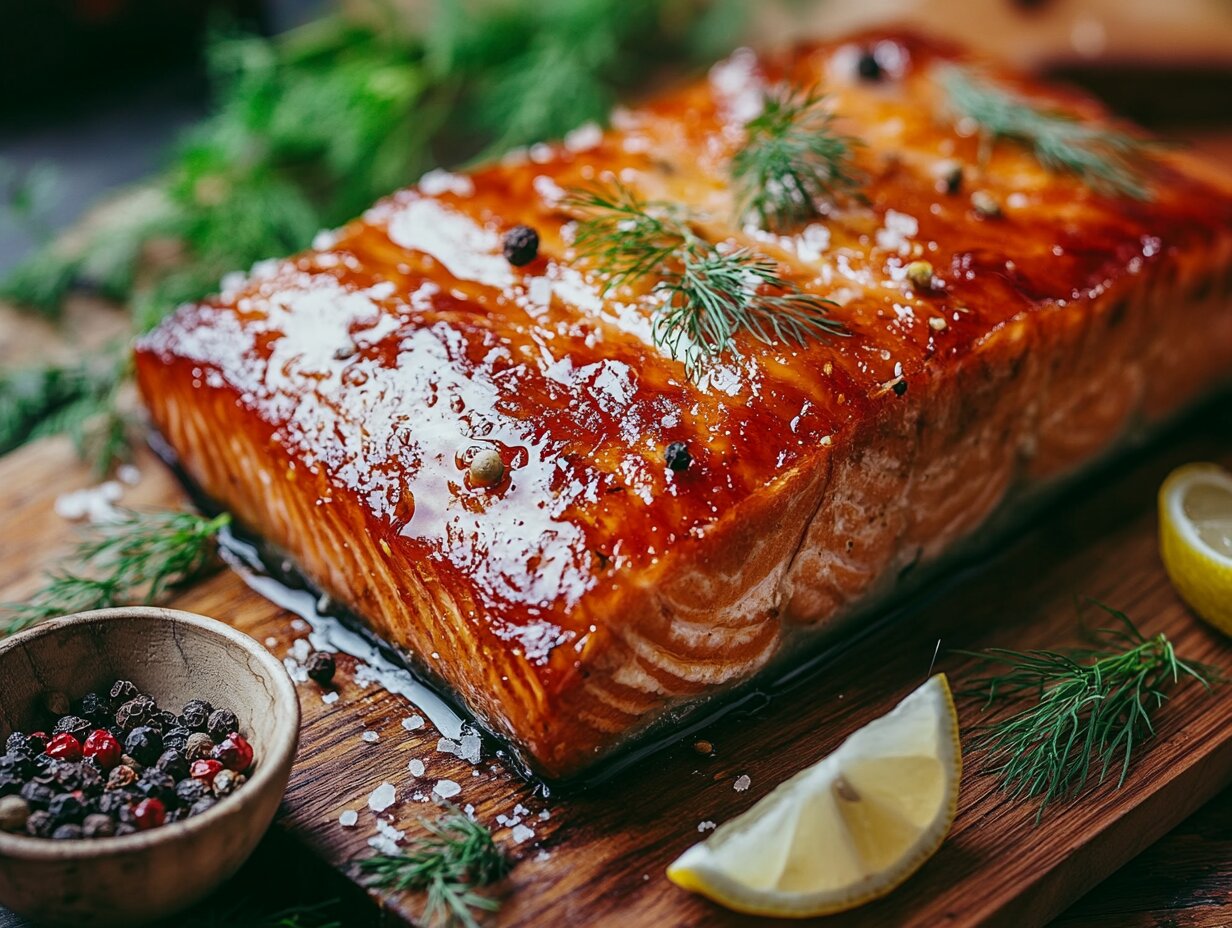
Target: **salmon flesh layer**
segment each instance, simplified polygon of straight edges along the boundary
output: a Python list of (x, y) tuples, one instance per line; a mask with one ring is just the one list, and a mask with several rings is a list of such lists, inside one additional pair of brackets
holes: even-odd
[[(465, 176), (435, 171), (299, 255), (224, 281), (221, 296), (179, 310), (137, 346), (137, 378), (154, 422), (198, 487), (296, 562), (310, 580), (455, 691), (480, 723), (507, 739), (537, 772), (556, 779), (576, 774), (652, 724), (721, 693), (801, 650), (801, 640), (887, 597), (906, 566), (936, 561), (1022, 492), (1061, 478), (1228, 380), (1232, 365), (1232, 184), (1181, 151), (1160, 148), (1147, 169), (1148, 198), (1115, 196), (1043, 167), (1028, 148), (1008, 138), (988, 145), (948, 112), (937, 69), (962, 54), (913, 37), (875, 36), (767, 57), (740, 51), (701, 81), (614, 116), (614, 130), (580, 129), (560, 144), (537, 146)], [(618, 180), (647, 198), (688, 206), (707, 239), (751, 248), (805, 290), (830, 299), (847, 335), (767, 344), (748, 335), (693, 377), (653, 340), (652, 323), (666, 296), (648, 283), (612, 288), (569, 246), (577, 217), (561, 193)], [(817, 218), (772, 234), (738, 221), (727, 167), (767, 89), (784, 83), (823, 91), (837, 131), (862, 141), (855, 154), (863, 193), (822, 207)], [(1040, 104), (1102, 126), (1110, 117), (1091, 99), (985, 66), (984, 73)], [(538, 230), (538, 257), (518, 267), (502, 257), (502, 236), (517, 224)], [(490, 488), (472, 482), (469, 463), (483, 449), (500, 453), (505, 476)], [(686, 470), (667, 468), (664, 449), (683, 441), (692, 459)], [(860, 78), (862, 50), (872, 48), (880, 65), (876, 79)], [(972, 209), (975, 191), (1000, 205), (1000, 212)], [(931, 282), (906, 269), (919, 259), (933, 265)]]

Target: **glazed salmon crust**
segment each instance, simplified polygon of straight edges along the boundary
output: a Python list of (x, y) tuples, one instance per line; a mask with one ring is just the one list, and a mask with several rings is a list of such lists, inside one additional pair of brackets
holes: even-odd
[[(978, 137), (947, 114), (935, 69), (960, 53), (917, 38), (885, 35), (799, 49), (777, 58), (739, 52), (697, 83), (615, 116), (612, 132), (581, 128), (560, 144), (536, 146), (466, 176), (434, 172), (316, 243), (313, 250), (224, 282), (222, 296), (178, 311), (136, 347), (138, 383), (154, 422), (194, 482), (246, 525), (293, 558), (308, 578), (454, 689), (480, 722), (509, 741), (535, 770), (554, 779), (576, 774), (658, 720), (723, 692), (800, 651), (800, 641), (884, 600), (907, 565), (934, 563), (1025, 493), (1069, 475), (1230, 379), (1232, 360), (1232, 184), (1181, 152), (1162, 150), (1148, 169), (1149, 199), (1110, 196), (1042, 167), (1026, 147), (1002, 140), (982, 159)], [(577, 216), (561, 201), (564, 190), (618, 180), (646, 198), (684, 204), (706, 218), (706, 236), (768, 257), (800, 288), (831, 300), (848, 334), (770, 345), (744, 335), (695, 380), (652, 339), (652, 318), (665, 297), (648, 286), (610, 290), (569, 244)], [(780, 82), (824, 91), (838, 131), (863, 140), (855, 155), (863, 192), (794, 228), (773, 234), (736, 224), (727, 166), (767, 88)], [(992, 69), (989, 73), (1022, 95), (1101, 125), (1110, 119), (1092, 100)], [(502, 257), (502, 235), (523, 223), (540, 234), (538, 257), (518, 268)], [(500, 453), (505, 476), (492, 488), (472, 485), (468, 463), (482, 449)], [(685, 442), (692, 464), (678, 472), (665, 466), (666, 446)], [(859, 78), (860, 51), (876, 47), (881, 79)], [(976, 214), (969, 197), (978, 188), (1001, 205), (1000, 215)], [(918, 259), (932, 263), (933, 282), (913, 285), (905, 268)], [(965, 168), (958, 191), (938, 179), (955, 159)]]

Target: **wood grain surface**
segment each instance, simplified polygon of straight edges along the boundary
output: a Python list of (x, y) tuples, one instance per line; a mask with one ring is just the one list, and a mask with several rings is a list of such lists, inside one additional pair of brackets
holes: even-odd
[[(952, 649), (997, 646), (1020, 648), (1073, 643), (1079, 630), (1074, 597), (1093, 596), (1127, 611), (1146, 632), (1167, 631), (1182, 656), (1232, 669), (1230, 644), (1194, 619), (1174, 595), (1156, 555), (1155, 491), (1168, 469), (1186, 460), (1211, 459), (1232, 464), (1232, 410), (1213, 404), (1152, 447), (1087, 479), (1013, 542), (918, 597), (889, 621), (838, 646), (806, 673), (585, 793), (544, 797), (503, 767), (488, 741), (478, 766), (437, 750), (439, 734), (430, 726), (408, 732), (401, 722), (420, 711), (406, 700), (355, 678), (353, 661), (340, 660), (337, 701), (329, 705), (312, 682), (299, 685), (304, 718), (300, 755), (279, 823), (288, 834), (344, 873), (375, 833), (377, 816), (366, 807), (367, 796), (384, 781), (396, 785), (400, 801), (384, 816), (414, 835), (418, 817), (435, 811), (414, 799), (445, 778), (462, 786), (455, 803), (470, 806), (487, 825), (523, 806), (535, 837), (516, 846), (508, 828), (496, 829), (519, 862), (501, 891), (505, 902), (496, 925), (750, 925), (757, 921), (732, 915), (669, 884), (662, 873), (666, 864), (698, 837), (701, 822), (721, 822), (751, 805), (784, 778), (828, 753), (853, 729), (886, 710), (927, 676), (938, 638), (943, 646), (937, 665), (960, 687), (972, 669)], [(1041, 925), (1171, 829), (1232, 780), (1232, 686), (1207, 692), (1187, 684), (1161, 712), (1158, 736), (1143, 749), (1123, 790), (1105, 782), (1034, 824), (1035, 807), (1005, 801), (975, 755), (966, 759), (959, 815), (953, 833), (936, 857), (889, 899), (823, 922), (827, 925)], [(37, 584), (38, 572), (68, 550), (75, 530), (52, 512), (57, 495), (92, 482), (64, 442), (46, 440), (0, 459), (0, 508), (8, 528), (0, 539), (0, 601), (21, 598)], [(307, 629), (225, 570), (175, 597), (173, 605), (224, 619), (258, 638), (281, 657)], [(124, 497), (125, 506), (183, 506), (182, 493), (166, 470), (147, 453), (137, 462), (143, 477)], [(410, 922), (422, 901), (405, 895), (381, 899), (391, 914)], [(982, 721), (978, 705), (964, 700), (959, 713), (967, 735)], [(337, 819), (345, 808), (360, 812), (358, 827), (344, 830)], [(406, 768), (412, 757), (422, 759), (427, 773), (418, 780)], [(701, 738), (713, 743), (713, 755), (703, 756), (693, 746)], [(747, 792), (732, 788), (741, 774), (752, 778)]]

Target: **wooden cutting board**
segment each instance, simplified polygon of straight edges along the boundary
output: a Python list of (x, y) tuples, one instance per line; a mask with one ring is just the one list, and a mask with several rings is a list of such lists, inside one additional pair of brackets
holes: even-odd
[[(377, 829), (366, 799), (383, 781), (396, 785), (399, 801), (385, 816), (411, 836), (435, 809), (414, 799), (445, 778), (462, 786), (454, 802), (470, 806), (517, 858), (495, 926), (753, 925), (757, 920), (732, 915), (671, 885), (663, 875), (666, 864), (697, 839), (702, 822), (721, 822), (752, 805), (785, 778), (830, 752), (850, 731), (884, 712), (925, 679), (940, 638), (938, 663), (959, 689), (973, 668), (951, 649), (1052, 647), (1077, 641), (1076, 596), (1095, 598), (1127, 611), (1147, 634), (1165, 630), (1182, 657), (1232, 669), (1232, 645), (1197, 621), (1176, 597), (1156, 557), (1155, 492), (1163, 477), (1176, 463), (1206, 459), (1232, 465), (1232, 411), (1226, 403), (1209, 407), (1150, 448), (1086, 480), (1017, 538), (908, 603), (894, 619), (847, 641), (798, 678), (629, 768), (604, 785), (580, 794), (539, 795), (494, 758), (491, 742), (478, 766), (437, 750), (439, 734), (429, 724), (410, 732), (401, 723), (423, 709), (355, 675), (355, 661), (340, 659), (337, 701), (327, 705), (312, 682), (299, 685), (304, 720), (300, 755), (278, 826), (345, 873)], [(1232, 780), (1232, 684), (1209, 693), (1187, 684), (1159, 714), (1158, 736), (1142, 749), (1123, 789), (1105, 782), (1035, 823), (1035, 806), (1004, 800), (974, 755), (967, 755), (957, 825), (939, 853), (889, 899), (823, 922), (827, 926), (1040, 925), (1174, 826)], [(22, 598), (70, 546), (75, 529), (52, 511), (58, 495), (93, 482), (63, 441), (35, 444), (0, 460), (0, 602)], [(172, 605), (224, 619), (254, 636), (281, 658), (307, 630), (305, 624), (250, 590), (236, 574), (225, 570), (177, 596)], [(125, 494), (124, 505), (170, 507), (186, 504), (176, 481), (146, 452), (138, 461), (142, 479)], [(393, 915), (411, 923), (423, 900), (404, 894), (379, 899)], [(496, 817), (516, 815), (535, 835), (519, 845)], [(979, 704), (959, 701), (966, 737), (981, 721)], [(337, 821), (346, 808), (359, 811), (359, 825), (345, 830)], [(703, 756), (693, 746), (701, 738), (713, 743), (713, 756)], [(421, 780), (407, 770), (415, 757), (427, 768)], [(751, 778), (746, 791), (733, 788), (741, 775)]]

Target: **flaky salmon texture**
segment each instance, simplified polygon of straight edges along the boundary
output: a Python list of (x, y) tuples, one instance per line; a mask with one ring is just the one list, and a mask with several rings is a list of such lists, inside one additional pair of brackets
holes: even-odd
[[(936, 70), (957, 52), (917, 38), (881, 35), (761, 57), (741, 50), (699, 82), (614, 116), (612, 131), (585, 128), (463, 176), (435, 171), (299, 255), (224, 281), (220, 297), (180, 309), (137, 346), (138, 382), (155, 424), (199, 488), (296, 562), (308, 578), (453, 689), (481, 723), (508, 740), (541, 775), (575, 775), (657, 722), (730, 689), (801, 651), (800, 641), (886, 600), (907, 567), (935, 562), (1025, 493), (1056, 482), (1227, 381), (1232, 370), (1232, 185), (1178, 149), (1152, 155), (1145, 199), (1109, 194), (1042, 165), (1028, 147), (1004, 139), (982, 150), (976, 131), (948, 114)], [(666, 297), (647, 282), (606, 290), (597, 269), (572, 247), (576, 219), (564, 192), (616, 180), (645, 198), (688, 206), (708, 239), (771, 258), (783, 278), (829, 301), (846, 334), (765, 343), (746, 334), (694, 376), (653, 339), (653, 321)], [(767, 88), (784, 83), (824, 91), (835, 129), (856, 139), (860, 190), (795, 226), (770, 233), (737, 220), (728, 164)], [(1102, 125), (1110, 118), (1093, 100), (992, 69), (988, 73), (1028, 99)], [(518, 224), (539, 232), (538, 257), (518, 267), (502, 256), (502, 236)], [(480, 450), (498, 451), (505, 473), (496, 486), (475, 486), (468, 465)], [(680, 472), (665, 465), (667, 445), (684, 442), (692, 462)], [(881, 73), (861, 77), (861, 55), (872, 48)], [(906, 272), (919, 259), (933, 265), (931, 282)], [(961, 186), (945, 180), (953, 160), (965, 169)], [(974, 190), (1001, 207), (972, 209)]]

